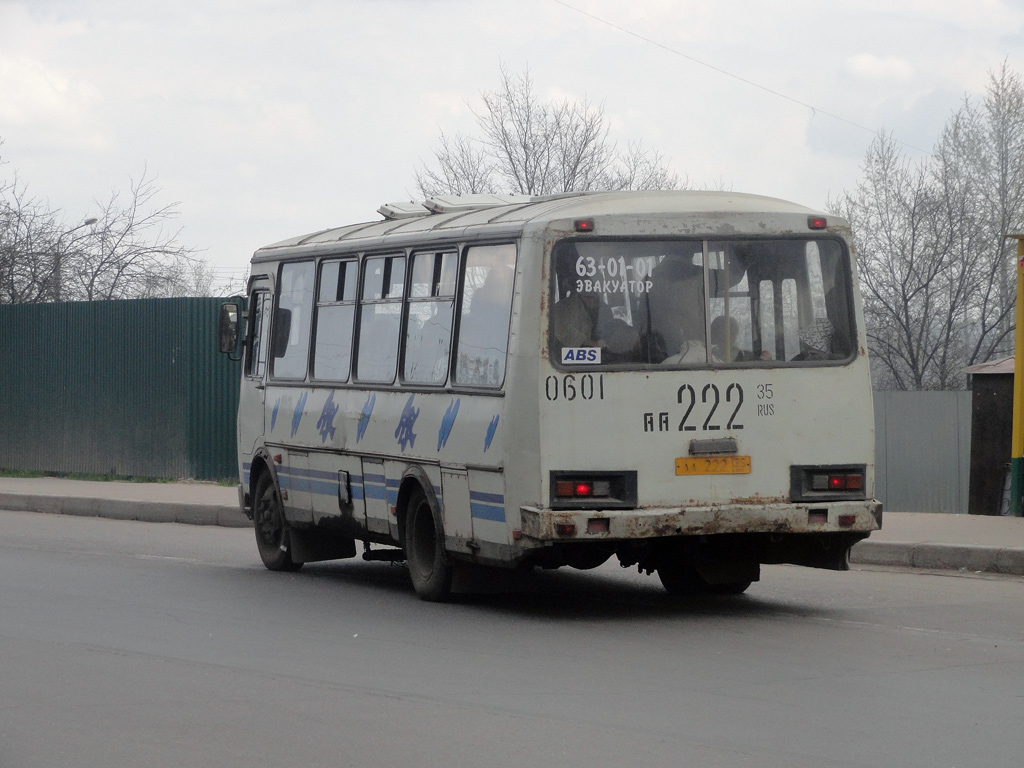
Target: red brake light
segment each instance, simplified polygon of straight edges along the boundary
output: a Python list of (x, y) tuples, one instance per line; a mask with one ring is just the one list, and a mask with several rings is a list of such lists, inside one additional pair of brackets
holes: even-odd
[(826, 217), (820, 216), (808, 216), (808, 228), (812, 230), (822, 230), (827, 228), (827, 221)]
[(577, 497), (587, 497), (592, 495), (592, 484), (589, 482), (579, 482), (575, 484), (574, 492)]
[(590, 232), (594, 231), (594, 219), (579, 219), (574, 221), (574, 229), (578, 232)]
[(575, 483), (570, 480), (558, 480), (555, 485), (555, 495), (558, 497), (571, 497), (574, 495)]

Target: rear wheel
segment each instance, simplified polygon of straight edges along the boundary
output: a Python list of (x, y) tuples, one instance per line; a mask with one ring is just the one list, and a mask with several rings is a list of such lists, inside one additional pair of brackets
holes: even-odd
[(688, 563), (673, 560), (660, 564), (657, 569), (659, 578), (667, 591), (671, 594), (679, 596), (723, 595), (739, 595), (746, 591), (754, 580), (744, 580), (712, 584), (707, 582), (693, 566)]
[(256, 541), (260, 556), (265, 566), (271, 571), (298, 571), (303, 563), (296, 563), (291, 556), (287, 525), (279, 492), (269, 472), (263, 474), (258, 481), (254, 495), (253, 516)]
[(439, 520), (425, 494), (421, 488), (416, 488), (410, 496), (405, 517), (405, 546), (408, 568), (415, 591), (420, 598), (429, 601), (445, 601), (451, 596), (452, 566), (447, 561), (444, 549), (444, 539)]

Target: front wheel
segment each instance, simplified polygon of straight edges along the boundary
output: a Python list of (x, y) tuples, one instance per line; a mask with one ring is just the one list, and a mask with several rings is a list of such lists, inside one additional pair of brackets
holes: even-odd
[(416, 593), (423, 600), (438, 602), (446, 601), (451, 596), (452, 567), (446, 558), (444, 550), (444, 539), (440, 523), (422, 489), (416, 488), (410, 496), (405, 517), (405, 548), (409, 572)]
[(303, 564), (294, 561), (291, 556), (287, 526), (279, 493), (270, 473), (264, 473), (258, 481), (254, 495), (253, 516), (256, 541), (260, 556), (265, 566), (271, 571), (298, 571)]

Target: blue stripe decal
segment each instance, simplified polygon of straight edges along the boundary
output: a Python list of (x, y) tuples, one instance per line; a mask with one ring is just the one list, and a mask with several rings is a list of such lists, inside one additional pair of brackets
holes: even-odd
[(471, 514), (473, 518), (505, 523), (506, 519), (503, 494), (489, 493), (477, 491), (470, 491), (470, 498)]
[(505, 510), (503, 506), (498, 506), (473, 502), (471, 502), (471, 516), (476, 519), (488, 520), (498, 522), (505, 522)]
[(471, 500), (492, 504), (504, 505), (504, 498), (503, 494), (497, 493), (490, 493), (471, 490), (470, 495)]
[[(278, 478), (281, 488), (297, 492), (304, 492), (336, 498), (338, 494), (339, 477), (337, 471), (328, 471), (287, 467), (282, 465), (277, 467)], [(365, 500), (363, 476), (350, 474), (349, 479), (351, 498), (355, 500)], [(375, 476), (370, 474), (369, 478), (371, 482)], [(382, 494), (371, 498), (383, 498)], [(382, 484), (384, 476), (376, 476), (380, 478)], [(246, 485), (249, 480), (247, 471)], [(249, 465), (243, 465), (248, 469)]]

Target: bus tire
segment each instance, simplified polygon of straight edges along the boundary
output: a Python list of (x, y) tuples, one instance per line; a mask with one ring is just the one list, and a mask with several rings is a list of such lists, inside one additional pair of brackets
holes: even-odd
[(442, 602), (450, 599), (453, 569), (444, 552), (444, 538), (439, 519), (422, 488), (417, 486), (410, 494), (406, 510), (404, 543), (409, 573), (416, 593), (423, 601)]
[(752, 583), (752, 580), (745, 580), (712, 584), (707, 582), (693, 566), (684, 562), (673, 561), (661, 563), (657, 570), (659, 578), (665, 588), (670, 594), (678, 596), (718, 596), (739, 595), (745, 592)]
[(676, 596), (695, 596), (707, 594), (707, 584), (700, 576), (692, 565), (676, 560), (661, 561), (657, 568), (657, 574), (664, 587), (669, 594)]
[(265, 472), (258, 480), (254, 494), (253, 513), (254, 528), (258, 550), (263, 563), (269, 570), (287, 572), (299, 570), (303, 565), (294, 561), (291, 556), (288, 529), (279, 492), (273, 479), (269, 472)]

